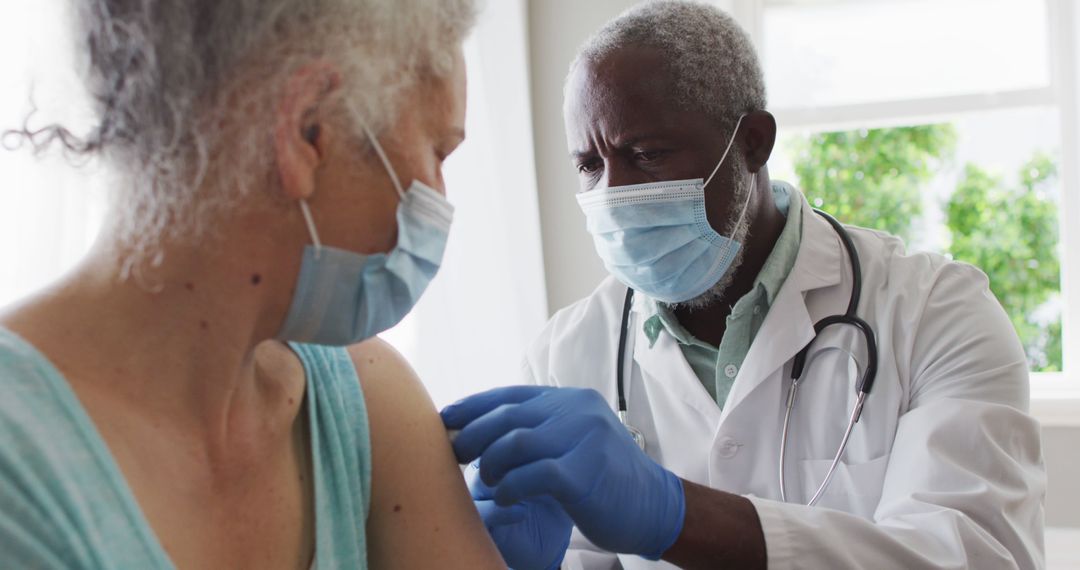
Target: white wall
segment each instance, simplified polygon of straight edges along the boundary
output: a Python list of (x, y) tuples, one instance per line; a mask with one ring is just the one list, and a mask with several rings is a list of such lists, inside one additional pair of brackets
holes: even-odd
[(1046, 520), (1048, 526), (1080, 528), (1080, 428), (1046, 426), (1043, 431), (1043, 441), (1048, 480), (1048, 488), (1046, 504)]
[(634, 4), (635, 0), (530, 0), (529, 8), (530, 55), (537, 178), (549, 312), (553, 312), (588, 294), (607, 274), (596, 256), (574, 196), (578, 188), (578, 181), (568, 155), (562, 111), (562, 86), (569, 65), (577, 49), (589, 35), (612, 17)]

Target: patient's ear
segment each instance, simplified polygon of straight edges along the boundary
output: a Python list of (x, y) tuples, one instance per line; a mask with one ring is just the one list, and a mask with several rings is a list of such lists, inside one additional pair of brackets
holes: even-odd
[(275, 110), (274, 143), (275, 162), (282, 192), (289, 200), (309, 199), (315, 190), (315, 173), (323, 160), (323, 120), (329, 98), (341, 85), (340, 77), (335, 67), (327, 63), (317, 62), (300, 68), (287, 80), (284, 93)]

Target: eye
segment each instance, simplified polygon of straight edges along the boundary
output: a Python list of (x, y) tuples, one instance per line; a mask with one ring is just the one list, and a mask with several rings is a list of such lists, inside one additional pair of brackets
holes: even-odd
[(438, 164), (442, 165), (448, 158), (452, 154), (454, 150), (453, 148), (441, 147), (433, 147), (433, 154), (437, 160)]
[(635, 152), (634, 157), (638, 162), (652, 162), (658, 159), (663, 155), (662, 151), (656, 150), (640, 150)]
[(592, 174), (598, 171), (602, 165), (600, 159), (589, 159), (578, 164), (577, 169), (580, 174)]
[(456, 133), (448, 137), (444, 137), (443, 140), (436, 142), (432, 147), (432, 151), (440, 164), (444, 163), (460, 146), (464, 141), (464, 135)]

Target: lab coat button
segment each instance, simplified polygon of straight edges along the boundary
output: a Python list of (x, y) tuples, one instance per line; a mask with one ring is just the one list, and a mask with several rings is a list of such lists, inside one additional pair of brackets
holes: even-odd
[(738, 367), (733, 364), (730, 364), (725, 367), (724, 372), (728, 379), (734, 379), (737, 375), (739, 370)]
[(737, 454), (741, 444), (729, 437), (721, 439), (716, 449), (717, 456), (727, 459), (733, 458)]

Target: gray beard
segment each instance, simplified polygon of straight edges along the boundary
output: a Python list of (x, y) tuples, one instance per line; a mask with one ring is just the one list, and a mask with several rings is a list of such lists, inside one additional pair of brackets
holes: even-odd
[[(715, 284), (703, 293), (687, 301), (664, 304), (672, 310), (681, 309), (692, 311), (704, 309), (720, 301), (733, 282), (735, 275), (743, 262), (744, 258), (746, 240), (750, 234), (750, 217), (749, 206), (747, 210), (747, 215), (740, 224), (738, 217), (742, 212), (742, 203), (749, 198), (747, 193), (752, 191), (749, 180), (733, 173), (733, 186), (735, 190), (737, 207), (732, 209), (724, 225), (725, 230), (722, 235), (727, 236), (739, 243), (744, 244), (736, 254), (730, 267), (723, 277)], [(741, 166), (741, 161), (736, 161), (736, 167)], [(735, 173), (743, 169), (736, 168)], [(753, 181), (756, 185), (756, 176)]]

